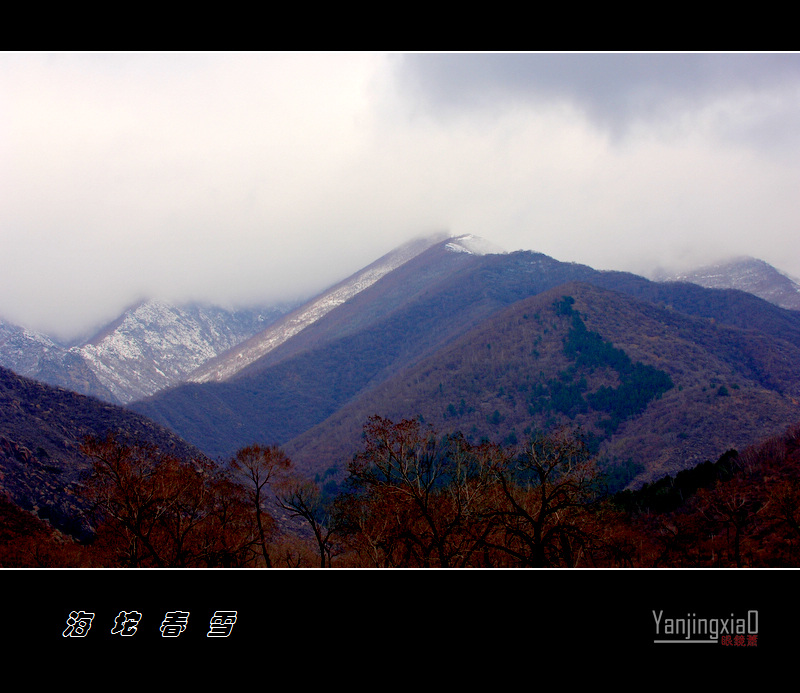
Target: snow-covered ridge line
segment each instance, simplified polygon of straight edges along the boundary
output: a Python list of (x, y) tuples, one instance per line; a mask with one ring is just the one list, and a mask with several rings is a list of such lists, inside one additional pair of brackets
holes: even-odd
[[(226, 380), (244, 368), (262, 357), (317, 321), (332, 310), (374, 284), (386, 275), (445, 239), (438, 237), (412, 241), (387, 254), (356, 274), (338, 284), (295, 311), (285, 316), (256, 336), (235, 347), (221, 357), (210, 361), (189, 376), (188, 381), (197, 383)], [(451, 239), (446, 245), (447, 249), (481, 254), (481, 245), (488, 245), (484, 240), (469, 234)]]

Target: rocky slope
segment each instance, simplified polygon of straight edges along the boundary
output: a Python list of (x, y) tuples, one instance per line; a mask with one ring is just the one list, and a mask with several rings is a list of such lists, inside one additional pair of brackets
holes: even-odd
[(204, 363), (246, 339), (285, 313), (288, 307), (276, 306), (251, 309), (233, 310), (201, 304), (173, 305), (153, 299), (133, 306), (83, 344), (66, 346), (45, 335), (0, 320), (0, 365), (20, 374), (54, 386), (66, 388), (113, 403), (126, 404), (178, 383)]
[(244, 340), (282, 314), (280, 309), (230, 311), (218, 307), (199, 305), (175, 306), (159, 301), (148, 301), (129, 310), (115, 323), (77, 350), (100, 381), (113, 395), (118, 402), (129, 403), (181, 382), (200, 366)]

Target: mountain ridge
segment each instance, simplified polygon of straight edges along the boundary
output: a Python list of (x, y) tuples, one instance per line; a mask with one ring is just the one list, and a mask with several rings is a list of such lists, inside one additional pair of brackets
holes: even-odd
[[(138, 411), (169, 426), (213, 456), (227, 456), (237, 447), (255, 441), (287, 446), (344, 409), (365, 398), (392, 378), (401, 383), (423, 362), (514, 303), (570, 283), (583, 282), (644, 305), (653, 305), (663, 321), (685, 319), (706, 330), (717, 324), (717, 338), (729, 341), (727, 357), (754, 382), (761, 377), (762, 400), (782, 397), (780, 379), (791, 376), (800, 346), (800, 316), (742, 291), (710, 289), (687, 283), (658, 283), (630, 273), (597, 270), (585, 265), (561, 262), (540, 253), (518, 252), (467, 257), (463, 263), (451, 266), (411, 295), (407, 302), (398, 302), (385, 309), (373, 305), (373, 320), (362, 321), (357, 330), (335, 329), (276, 360), (252, 366), (226, 382), (179, 386), (132, 405)], [(352, 311), (362, 315), (370, 301), (380, 302), (385, 296), (398, 296), (409, 282), (400, 267), (330, 313), (324, 320), (347, 322)], [(762, 362), (751, 345), (761, 338), (772, 362)], [(780, 400), (780, 421), (795, 415), (792, 405)], [(714, 337), (707, 337), (703, 350), (714, 346)], [(698, 395), (695, 406), (709, 404)], [(401, 387), (393, 399), (403, 401)], [(416, 415), (413, 406), (404, 415)], [(378, 412), (363, 410), (361, 416)], [(315, 333), (310, 327), (304, 338)], [(682, 338), (691, 342), (691, 332)], [(470, 404), (467, 390), (463, 398)]]
[(208, 362), (189, 375), (187, 382), (198, 383), (229, 380), (294, 337), (315, 325), (333, 310), (350, 301), (384, 277), (434, 247), (443, 245), (452, 251), (470, 254), (482, 254), (490, 250), (500, 251), (496, 247), (470, 234), (454, 237), (443, 233), (414, 239), (394, 249), (345, 279), (339, 282), (277, 321), (262, 331)]
[[(0, 320), (0, 364), (26, 376), (115, 403), (127, 404), (178, 384), (241, 377), (339, 334), (352, 332), (370, 318), (366, 300), (354, 303), (354, 298), (375, 284), (380, 278), (421, 257), (436, 245), (453, 255), (478, 256), (509, 254), (489, 241), (470, 234), (456, 236), (442, 233), (410, 240), (300, 306), (273, 306), (252, 310), (230, 310), (200, 303), (174, 305), (156, 300), (139, 300), (102, 328), (77, 344), (66, 345), (49, 336)], [(659, 283), (681, 282), (723, 290), (740, 290), (793, 310), (800, 310), (800, 284), (761, 260), (745, 257), (709, 265), (692, 273), (671, 274), (661, 273), (654, 279)], [(408, 291), (421, 284), (418, 276), (408, 271)], [(627, 273), (605, 272), (612, 284)], [(350, 303), (351, 309), (346, 320), (342, 311), (330, 311)], [(654, 295), (658, 292), (651, 287), (645, 290)], [(518, 251), (537, 257), (532, 251)], [(361, 317), (357, 310), (367, 310)], [(573, 268), (583, 267), (569, 262)]]
[[(345, 405), (331, 417), (283, 445), (288, 454), (309, 473), (320, 474), (319, 459), (346, 461), (350, 450), (357, 449), (363, 424), (373, 413), (394, 420), (417, 416), (441, 432), (460, 431), (478, 441), (483, 435), (498, 443), (524, 438), (536, 430), (556, 426), (580, 427), (600, 441), (606, 414), (592, 412), (586, 403), (604, 387), (620, 387), (619, 376), (601, 369), (577, 371), (563, 351), (569, 322), (553, 307), (569, 295), (587, 328), (638, 363), (667, 372), (676, 386), (651, 401), (645, 415), (623, 420), (598, 451), (610, 459), (646, 458), (650, 463), (635, 476), (638, 484), (720, 455), (720, 450), (748, 445), (764, 433), (774, 434), (800, 418), (800, 374), (779, 362), (800, 363), (800, 346), (769, 340), (754, 331), (717, 324), (704, 318), (687, 316), (612, 290), (575, 281), (513, 303), (438, 352)], [(779, 389), (764, 374), (785, 379)], [(773, 352), (777, 366), (755, 362), (772, 360)], [(745, 404), (746, 416), (737, 412)]]

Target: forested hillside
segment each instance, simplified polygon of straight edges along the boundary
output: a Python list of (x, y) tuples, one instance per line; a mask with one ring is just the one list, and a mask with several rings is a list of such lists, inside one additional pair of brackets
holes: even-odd
[[(444, 429), (458, 425), (466, 434), (500, 441), (565, 420), (579, 422), (597, 417), (600, 395), (593, 389), (606, 385), (606, 423), (590, 422), (595, 433), (607, 440), (612, 434), (625, 443), (607, 445), (609, 456), (624, 465), (633, 464), (644, 479), (698, 462), (721, 445), (748, 443), (793, 421), (797, 414), (794, 364), (800, 343), (800, 315), (739, 291), (712, 290), (689, 284), (659, 284), (634, 275), (600, 271), (527, 252), (479, 256), (459, 256), (459, 264), (442, 264), (447, 255), (438, 245), (390, 274), (227, 382), (183, 385), (132, 405), (135, 410), (171, 428), (211, 456), (225, 458), (249, 443), (286, 445), (301, 467), (319, 471), (350, 458), (364, 419), (374, 413), (396, 417), (421, 415)], [(632, 377), (648, 365), (669, 374), (676, 386), (664, 403), (660, 399), (639, 427), (630, 412), (611, 412), (610, 390), (619, 387), (620, 372), (603, 383), (598, 372), (572, 377), (570, 367), (586, 370), (588, 364), (570, 364), (560, 345), (573, 319), (565, 314), (549, 320), (550, 304), (570, 291), (558, 288), (575, 280), (607, 291), (576, 308), (587, 330), (622, 351), (636, 366), (616, 395), (618, 403), (637, 388)], [(446, 352), (473, 330), (480, 348), (425, 384), (425, 370), (437, 369)], [(512, 328), (522, 330), (531, 344), (503, 348), (503, 340)], [(529, 310), (521, 305), (552, 289), (561, 294), (544, 300), (549, 305)], [(639, 316), (655, 324), (648, 346), (640, 338)], [(688, 409), (682, 430), (668, 407)], [(563, 397), (575, 397), (575, 410), (561, 411)], [(728, 398), (708, 399), (724, 385)], [(526, 328), (514, 311), (529, 315)], [(511, 310), (503, 320), (494, 320), (505, 309)], [(699, 372), (691, 378), (685, 370), (694, 368)]]
[[(416, 420), (393, 421), (375, 416), (366, 421), (361, 449), (348, 465), (346, 478), (337, 490), (321, 487), (297, 475), (289, 458), (280, 449), (251, 446), (241, 450), (222, 468), (201, 460), (182, 460), (151, 446), (125, 443), (112, 436), (87, 440), (81, 448), (92, 466), (77, 492), (93, 522), (92, 536), (80, 544), (8, 502), (1, 502), (0, 563), (3, 567), (203, 567), (482, 568), (789, 567), (800, 562), (800, 457), (799, 426), (739, 452), (730, 449), (718, 458), (636, 490), (614, 493), (581, 434), (564, 429), (514, 445), (474, 444), (458, 433), (443, 435)], [(301, 523), (291, 528), (281, 518)]]
[(740, 291), (653, 282), (631, 274), (600, 271), (527, 252), (481, 256), (454, 252), (440, 243), (385, 274), (225, 381), (183, 384), (125, 409), (0, 371), (3, 418), (0, 436), (4, 528), (2, 565), (160, 567), (419, 567), (770, 566), (796, 563), (794, 502), (797, 425), (800, 414), (800, 315)]
[(582, 426), (593, 448), (629, 482), (641, 482), (697, 464), (731, 447), (739, 448), (780, 431), (800, 417), (800, 376), (793, 366), (800, 356), (797, 346), (752, 330), (741, 330), (585, 284), (569, 284), (516, 303), (446, 347), (345, 405), (330, 419), (284, 445), (299, 467), (320, 473), (319, 460), (337, 460), (341, 468), (360, 441), (362, 422), (375, 412), (394, 420), (415, 415), (442, 431), (460, 430), (474, 442), (486, 440), (511, 444), (561, 426)]

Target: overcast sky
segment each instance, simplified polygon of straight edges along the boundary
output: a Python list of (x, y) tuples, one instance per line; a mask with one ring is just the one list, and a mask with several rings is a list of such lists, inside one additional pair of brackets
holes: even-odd
[(0, 317), (67, 338), (108, 320), (140, 296), (234, 304), (297, 298), (321, 290), (412, 237), (440, 231), (477, 234), (509, 250), (536, 250), (562, 260), (647, 274), (659, 266), (687, 266), (741, 253), (756, 256), (797, 277), (800, 269), (800, 54), (393, 54), (371, 53), (11, 53), (0, 53)]

